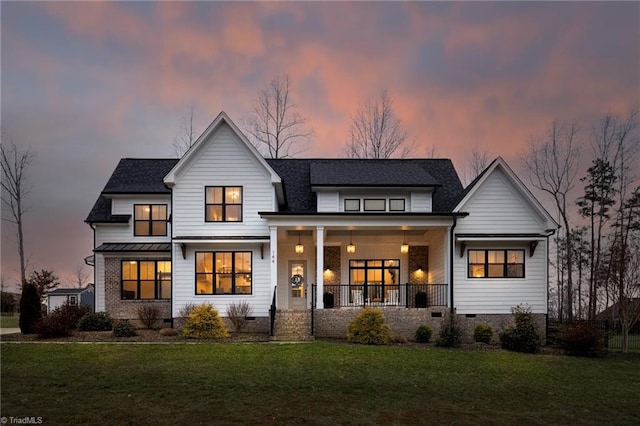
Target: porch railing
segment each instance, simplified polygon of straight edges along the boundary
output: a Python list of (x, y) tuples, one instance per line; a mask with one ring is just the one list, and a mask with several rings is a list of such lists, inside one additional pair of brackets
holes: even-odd
[(276, 287), (275, 285), (273, 294), (272, 301), (269, 312), (270, 316), (270, 336), (274, 336), (274, 330), (276, 311), (276, 303), (277, 285)]
[[(323, 301), (325, 309), (348, 307), (362, 307), (367, 306), (384, 307), (426, 308), (436, 306), (447, 306), (447, 284), (411, 284), (407, 283), (394, 285), (370, 284), (323, 284)], [(314, 284), (312, 291), (314, 295), (316, 291)]]

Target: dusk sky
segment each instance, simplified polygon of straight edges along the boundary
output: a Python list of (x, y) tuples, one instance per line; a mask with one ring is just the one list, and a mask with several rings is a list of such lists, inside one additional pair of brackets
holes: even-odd
[[(239, 125), (251, 112), (254, 98), (277, 74), (288, 73), (296, 86), (295, 98), (301, 112), (309, 118), (316, 134), (304, 157), (339, 157), (347, 140), (350, 117), (360, 101), (386, 88), (393, 99), (396, 112), (417, 147), (416, 157), (425, 156), (434, 149), (438, 157), (451, 158), (461, 175), (474, 145), (487, 150), (492, 158), (500, 155), (519, 173), (520, 161), (532, 136), (542, 135), (554, 120), (581, 122), (580, 141), (588, 152), (590, 129), (607, 112), (625, 114), (640, 105), (640, 2), (433, 3), (429, 2), (356, 3), (70, 2), (1, 2), (1, 100), (2, 144), (12, 141), (22, 149), (29, 147), (37, 154), (30, 173), (29, 213), (25, 216), (26, 247), (31, 269), (53, 269), (65, 286), (71, 285), (75, 270), (92, 251), (92, 230), (83, 222), (121, 157), (172, 157), (172, 143), (192, 105), (198, 135), (223, 109)], [(9, 285), (19, 281), (15, 227), (2, 221), (1, 272)]]

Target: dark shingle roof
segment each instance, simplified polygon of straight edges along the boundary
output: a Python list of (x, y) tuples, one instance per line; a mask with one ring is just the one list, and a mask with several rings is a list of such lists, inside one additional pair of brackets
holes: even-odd
[(102, 192), (104, 194), (138, 194), (142, 193), (147, 194), (169, 194), (170, 190), (164, 185), (163, 178), (175, 165), (179, 159), (137, 159), (125, 158), (120, 161)]
[[(285, 211), (305, 213), (317, 211), (316, 195), (312, 190), (312, 186), (391, 186), (395, 187), (422, 186), (435, 188), (432, 207), (434, 213), (451, 212), (463, 190), (461, 183), (451, 161), (447, 159), (298, 159), (267, 159), (266, 161), (282, 179), (286, 202)], [(111, 215), (111, 200), (103, 195), (122, 194), (169, 194), (170, 190), (163, 184), (163, 179), (179, 159), (122, 159), (117, 166), (86, 220), (89, 223), (127, 223), (131, 215)]]
[(138, 159), (124, 158), (119, 162), (85, 221), (89, 223), (127, 223), (131, 215), (111, 215), (111, 200), (103, 195), (122, 194), (170, 194), (170, 190), (164, 185), (163, 178), (173, 167), (179, 159)]

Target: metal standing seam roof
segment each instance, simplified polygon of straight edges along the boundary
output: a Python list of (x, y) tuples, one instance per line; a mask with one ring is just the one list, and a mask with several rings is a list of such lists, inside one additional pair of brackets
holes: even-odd
[(93, 251), (98, 252), (171, 252), (171, 243), (103, 243)]

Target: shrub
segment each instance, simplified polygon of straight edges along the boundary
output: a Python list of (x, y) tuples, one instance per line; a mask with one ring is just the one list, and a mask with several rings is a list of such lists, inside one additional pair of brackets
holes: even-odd
[(429, 343), (431, 339), (432, 335), (432, 328), (428, 325), (420, 325), (416, 330), (415, 334), (415, 338), (416, 342), (421, 343)]
[(41, 305), (36, 286), (25, 282), (24, 284), (20, 301), (20, 309), (19, 324), (22, 334), (33, 334), (35, 331), (35, 324), (42, 318)]
[(184, 305), (181, 308), (178, 313), (178, 318), (182, 318), (187, 319), (195, 309), (198, 305), (197, 305), (193, 303), (188, 303)]
[(46, 338), (66, 337), (71, 335), (71, 330), (68, 326), (68, 321), (58, 312), (54, 312), (44, 317), (35, 324), (34, 329), (39, 338), (48, 339)]
[(408, 343), (408, 340), (402, 335), (398, 334), (394, 334), (391, 338), (391, 342), (397, 344), (404, 344)]
[(512, 309), (515, 319), (516, 327), (510, 327), (504, 330), (499, 336), (503, 348), (508, 350), (527, 353), (537, 353), (540, 349), (540, 342), (541, 338), (533, 321), (532, 315), (529, 309), (525, 307), (518, 306)]
[(247, 324), (247, 316), (250, 316), (252, 312), (252, 309), (248, 302), (242, 301), (243, 302), (234, 303), (230, 304), (227, 310), (227, 314), (230, 320), (233, 325), (236, 332), (241, 332)]
[(381, 345), (385, 345), (391, 343), (391, 335), (389, 327), (385, 322), (383, 314), (380, 309), (370, 308), (364, 308), (353, 321), (349, 324), (347, 338), (349, 342), (364, 344)]
[(113, 326), (113, 337), (130, 337), (137, 336), (137, 333), (134, 327), (129, 320), (120, 320), (115, 322)]
[(76, 330), (78, 321), (90, 311), (84, 306), (76, 306), (65, 303), (61, 306), (55, 309), (50, 315), (59, 315), (64, 322), (69, 330)]
[(113, 324), (113, 320), (107, 313), (103, 312), (93, 313), (94, 312), (89, 312), (80, 319), (77, 324), (77, 329), (80, 331), (108, 331), (112, 330)]
[(161, 336), (170, 337), (176, 336), (178, 335), (178, 331), (172, 328), (162, 328), (159, 332), (159, 333)]
[(474, 341), (489, 344), (493, 336), (493, 331), (491, 326), (487, 324), (482, 323), (477, 325), (474, 330), (473, 337)]
[(601, 329), (592, 323), (586, 322), (576, 322), (578, 323), (569, 324), (561, 328), (560, 333), (561, 345), (566, 352), (573, 355), (582, 356), (597, 356), (601, 355), (604, 347), (604, 334)]
[(441, 329), (439, 335), (438, 339), (436, 342), (436, 346), (443, 347), (459, 347), (461, 344), (461, 336), (462, 332), (455, 319), (455, 315), (448, 314), (446, 319), (444, 321)]
[(218, 339), (230, 336), (228, 330), (218, 312), (214, 307), (209, 304), (202, 304), (194, 308), (182, 330), (183, 336), (188, 338), (205, 339)]
[(157, 323), (160, 318), (161, 314), (159, 306), (154, 305), (141, 305), (137, 310), (137, 314), (138, 318), (145, 328), (150, 329), (154, 329), (158, 327)]

